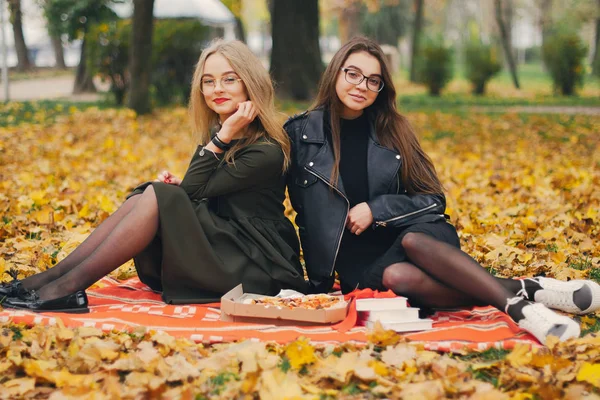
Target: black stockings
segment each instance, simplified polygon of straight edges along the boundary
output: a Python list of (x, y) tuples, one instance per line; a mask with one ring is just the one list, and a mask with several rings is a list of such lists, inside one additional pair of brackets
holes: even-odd
[(143, 194), (135, 196), (129, 199), (112, 215), (106, 220), (74, 251), (60, 263), (48, 270), (30, 277), (23, 281), (23, 286), (28, 289), (35, 289), (42, 300), (47, 300), (61, 297), (79, 290), (83, 290), (139, 253), (150, 243), (157, 233), (159, 225), (158, 212), (158, 205), (153, 187), (149, 186)]
[(383, 284), (397, 293), (410, 298), (414, 303), (436, 308), (444, 308), (471, 305), (491, 305), (503, 311), (508, 298), (515, 297), (515, 293), (521, 289), (521, 283), (515, 280), (501, 280), (494, 277), (490, 274), (473, 259), (459, 249), (421, 233), (409, 233), (404, 236), (402, 244), (410, 261), (391, 265), (384, 271)]

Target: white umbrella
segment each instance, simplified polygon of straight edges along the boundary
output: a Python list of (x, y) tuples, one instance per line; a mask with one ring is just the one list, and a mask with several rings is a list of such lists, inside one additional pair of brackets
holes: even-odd
[[(178, 18), (183, 17), (200, 19), (203, 23), (211, 25), (224, 25), (235, 24), (235, 17), (227, 7), (218, 0), (155, 0), (153, 14), (155, 18)], [(110, 5), (117, 15), (122, 18), (130, 18), (133, 13), (133, 5), (131, 2)]]

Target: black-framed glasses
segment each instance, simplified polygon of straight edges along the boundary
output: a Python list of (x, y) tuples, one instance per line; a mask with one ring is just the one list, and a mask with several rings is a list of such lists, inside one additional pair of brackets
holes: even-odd
[(345, 74), (345, 80), (351, 84), (358, 85), (366, 79), (366, 83), (367, 89), (377, 93), (381, 92), (384, 86), (384, 82), (383, 79), (377, 76), (366, 76), (360, 72), (354, 69), (350, 68), (340, 68)]
[[(222, 77), (218, 80), (221, 84), (221, 87), (228, 91), (236, 87), (237, 84), (243, 80), (233, 75), (229, 75)], [(210, 77), (206, 77), (201, 80), (200, 90), (204, 94), (211, 93), (215, 90), (217, 82), (215, 78)]]

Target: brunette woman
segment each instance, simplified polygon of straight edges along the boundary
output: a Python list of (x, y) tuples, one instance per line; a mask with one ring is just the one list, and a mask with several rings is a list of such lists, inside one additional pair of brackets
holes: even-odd
[(476, 305), (492, 305), (505, 312), (516, 322), (544, 343), (549, 334), (564, 340), (578, 336), (581, 330), (576, 322), (546, 308), (550, 307), (581, 314), (600, 309), (600, 286), (592, 281), (563, 282), (545, 278), (518, 280), (495, 278), (460, 249), (458, 234), (444, 214), (446, 204), (443, 189), (430, 158), (423, 151), (415, 133), (405, 117), (397, 112), (396, 93), (384, 53), (376, 43), (366, 38), (354, 38), (334, 55), (322, 78), (315, 105), (307, 112), (288, 121), (285, 128), (292, 141), (292, 164), (288, 178), (288, 188), (297, 219), (306, 267), (312, 290), (318, 292), (330, 290), (335, 270), (339, 274), (343, 292), (348, 292), (356, 288), (389, 289), (410, 299), (411, 304), (434, 308)]

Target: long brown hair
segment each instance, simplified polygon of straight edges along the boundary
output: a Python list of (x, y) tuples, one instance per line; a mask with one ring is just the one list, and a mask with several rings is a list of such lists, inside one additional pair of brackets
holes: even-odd
[(385, 56), (380, 46), (370, 39), (363, 37), (355, 37), (349, 41), (336, 52), (327, 67), (321, 79), (316, 100), (310, 109), (323, 108), (330, 113), (330, 124), (335, 161), (331, 176), (331, 184), (336, 185), (339, 175), (340, 147), (340, 122), (343, 105), (336, 93), (336, 82), (343, 66), (350, 54), (358, 52), (365, 52), (376, 58), (379, 62), (384, 83), (384, 87), (377, 97), (374, 103), (365, 110), (375, 120), (375, 129), (379, 142), (386, 147), (398, 151), (402, 158), (401, 179), (406, 190), (411, 194), (419, 193), (438, 194), (442, 193), (443, 189), (431, 160), (423, 150), (413, 129), (407, 119), (398, 112), (396, 105), (396, 92)]
[(245, 44), (239, 41), (230, 41), (216, 40), (207, 48), (201, 54), (193, 76), (189, 106), (190, 115), (193, 123), (194, 135), (200, 144), (205, 145), (211, 140), (211, 129), (219, 124), (219, 115), (209, 108), (200, 89), (205, 62), (210, 55), (219, 54), (225, 57), (236, 73), (242, 80), (249, 97), (258, 111), (257, 117), (248, 127), (248, 131), (244, 141), (237, 142), (225, 155), (226, 162), (233, 163), (235, 154), (240, 148), (254, 143), (262, 137), (266, 137), (279, 144), (283, 151), (284, 157), (283, 172), (289, 167), (291, 146), (287, 135), (283, 129), (283, 123), (285, 116), (276, 110), (274, 102), (274, 91), (272, 81), (269, 74), (260, 61)]

